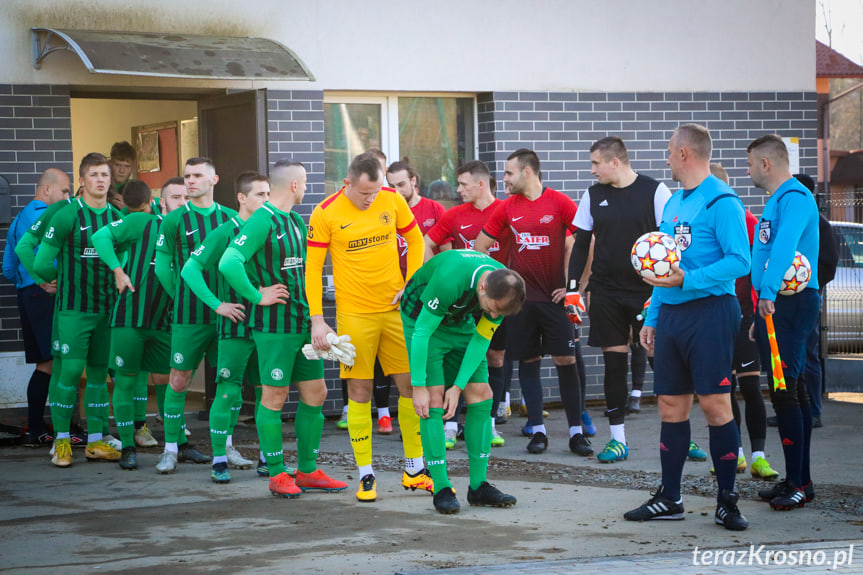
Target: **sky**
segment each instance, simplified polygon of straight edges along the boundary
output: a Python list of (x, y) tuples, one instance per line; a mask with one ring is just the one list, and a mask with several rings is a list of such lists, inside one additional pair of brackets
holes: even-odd
[(832, 28), (832, 48), (858, 64), (863, 65), (863, 0), (816, 0), (816, 38), (823, 43), (829, 45), (827, 27)]

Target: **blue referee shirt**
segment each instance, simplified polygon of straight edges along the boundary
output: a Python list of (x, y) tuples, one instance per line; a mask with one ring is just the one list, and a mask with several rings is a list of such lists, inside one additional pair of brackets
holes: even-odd
[(4, 254), (2, 271), (4, 276), (11, 282), (15, 283), (17, 289), (21, 289), (35, 283), (33, 279), (21, 264), (14, 250), (21, 238), (25, 234), (32, 224), (36, 222), (48, 205), (39, 200), (33, 200), (16, 216), (9, 228)]
[(712, 174), (693, 190), (678, 190), (666, 203), (659, 230), (674, 237), (681, 251), (680, 267), (685, 273), (683, 286), (677, 287), (654, 287), (645, 325), (655, 328), (661, 304), (675, 305), (714, 295), (735, 295), (735, 279), (748, 274), (750, 263), (750, 249), (745, 222), (745, 213), (742, 203), (734, 190)]
[(753, 244), (752, 267), (751, 275), (753, 288), (759, 293), (759, 298), (774, 301), (781, 284), (783, 276), (791, 265), (796, 251), (800, 252), (809, 260), (811, 267), (811, 277), (807, 286), (818, 290), (819, 216), (817, 206), (811, 193), (797, 179), (792, 177), (781, 185), (768, 199), (758, 225), (756, 238)]

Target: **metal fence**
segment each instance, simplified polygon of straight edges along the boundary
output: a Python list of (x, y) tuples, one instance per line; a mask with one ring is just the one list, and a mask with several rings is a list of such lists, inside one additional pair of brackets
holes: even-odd
[(863, 223), (841, 222), (833, 221), (832, 225), (838, 241), (840, 257), (835, 277), (826, 287), (824, 300), (822, 306), (822, 328), (826, 333), (826, 348), (829, 354), (863, 354)]

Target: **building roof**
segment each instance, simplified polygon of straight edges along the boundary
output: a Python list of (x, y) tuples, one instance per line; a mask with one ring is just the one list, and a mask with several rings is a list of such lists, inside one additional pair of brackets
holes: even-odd
[(816, 77), (839, 78), (848, 78), (863, 77), (863, 67), (857, 64), (821, 42), (816, 40)]

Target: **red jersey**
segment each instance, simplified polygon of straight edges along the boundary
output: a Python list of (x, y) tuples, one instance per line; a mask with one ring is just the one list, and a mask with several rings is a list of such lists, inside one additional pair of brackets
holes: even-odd
[[(736, 294), (741, 308), (742, 315), (747, 317), (753, 315), (757, 306), (757, 302), (754, 291), (751, 284), (751, 276), (748, 274), (736, 280), (735, 287)], [(750, 249), (753, 243), (755, 235), (755, 230), (758, 224), (758, 220), (747, 208), (745, 211), (745, 220), (749, 239)]]
[[(440, 203), (425, 197), (420, 197), (420, 201), (414, 206), (410, 208), (414, 216), (415, 220), (423, 235), (438, 222), (445, 213), (445, 209)], [(407, 268), (407, 243), (401, 235), (397, 235), (400, 266), (404, 276)]]
[(577, 208), (576, 204), (567, 195), (546, 187), (540, 196), (532, 201), (520, 195), (512, 195), (497, 206), (482, 230), (492, 238), (500, 241), (508, 237), (510, 241), (508, 262), (510, 268), (519, 273), (526, 282), (528, 301), (551, 301), (551, 295), (554, 290), (565, 287), (565, 268), (568, 264), (565, 260), (565, 243), (566, 231), (575, 232), (577, 228), (572, 224)]
[[(483, 210), (477, 209), (473, 204), (469, 203), (458, 205), (445, 212), (438, 222), (426, 233), (435, 244), (440, 245), (452, 240), (454, 249), (464, 249), (473, 250), (475, 239), (493, 212), (503, 201), (495, 198), (493, 202)], [(489, 255), (500, 262), (506, 264), (506, 250), (501, 252), (500, 241), (495, 241), (493, 245), (489, 250)], [(504, 246), (508, 247), (505, 239)]]

